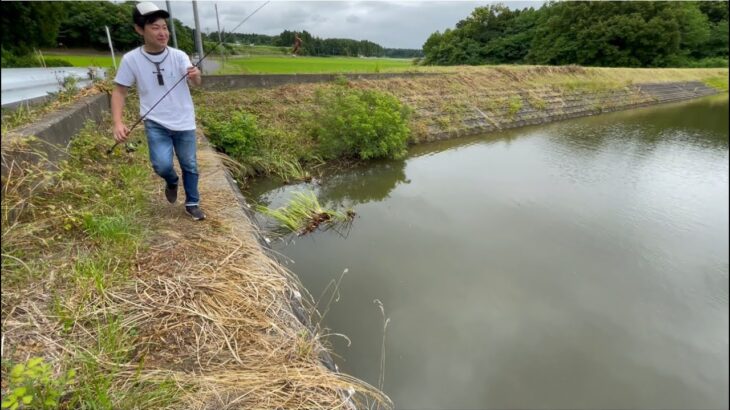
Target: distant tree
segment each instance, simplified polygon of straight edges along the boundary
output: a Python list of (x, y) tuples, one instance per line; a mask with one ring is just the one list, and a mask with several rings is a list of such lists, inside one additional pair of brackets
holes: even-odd
[[(104, 26), (108, 26), (115, 50), (128, 51), (142, 44), (142, 38), (135, 32), (132, 15), (135, 2), (126, 2), (119, 4), (108, 2), (75, 1), (71, 2), (58, 2), (63, 6), (68, 17), (60, 25), (58, 40), (69, 47), (88, 47), (103, 50), (109, 49)], [(190, 54), (194, 50), (192, 30), (176, 19), (170, 24), (175, 24), (176, 36), (179, 48)]]
[(383, 48), (383, 56), (393, 58), (418, 58), (423, 57), (423, 51), (419, 49), (411, 49), (389, 48)]
[(462, 64), (501, 64), (505, 63), (568, 64), (607, 66), (684, 66), (703, 58), (728, 59), (728, 14), (726, 2), (670, 2), (562, 1), (545, 3), (538, 11), (531, 8), (512, 10), (500, 4), (477, 8), (468, 16), (457, 23), (455, 28), (433, 33), (424, 44), (424, 63), (445, 65)]
[(5, 2), (0, 2), (0, 28), (2, 48), (19, 55), (27, 53), (33, 48), (55, 46), (59, 28), (65, 16), (65, 10), (62, 2)]
[(190, 27), (186, 26), (179, 20), (173, 19), (174, 21), (177, 41), (179, 49), (186, 52), (188, 54), (193, 54), (195, 49), (193, 37), (193, 31)]

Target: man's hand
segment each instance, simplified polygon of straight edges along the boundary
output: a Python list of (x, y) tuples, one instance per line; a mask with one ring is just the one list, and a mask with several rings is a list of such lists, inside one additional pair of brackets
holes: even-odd
[(129, 129), (122, 123), (118, 123), (114, 125), (113, 133), (114, 137), (114, 138), (117, 143), (121, 143), (125, 141), (129, 136)]
[(192, 66), (187, 68), (187, 74), (189, 79), (196, 85), (200, 85), (202, 81), (201, 74), (200, 70), (195, 66)]

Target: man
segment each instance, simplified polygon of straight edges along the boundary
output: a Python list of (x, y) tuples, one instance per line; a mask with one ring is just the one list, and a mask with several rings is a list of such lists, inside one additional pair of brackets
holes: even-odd
[(298, 53), (300, 49), (302, 43), (302, 39), (300, 38), (298, 33), (295, 33), (295, 37), (294, 44), (292, 52), (292, 56), (297, 56)]
[(198, 174), (196, 156), (195, 114), (188, 84), (201, 85), (201, 71), (191, 64), (190, 60), (184, 52), (168, 46), (169, 34), (166, 20), (170, 15), (149, 1), (136, 4), (132, 16), (136, 32), (144, 38), (144, 45), (129, 52), (124, 55), (115, 79), (115, 87), (112, 93), (111, 106), (114, 128), (114, 137), (117, 142), (124, 142), (129, 136), (129, 129), (124, 125), (122, 115), (129, 87), (137, 83), (140, 103), (140, 115), (144, 115), (182, 76), (187, 75), (187, 80), (180, 83), (148, 114), (144, 121), (152, 167), (165, 182), (165, 196), (170, 203), (176, 203), (179, 178), (173, 167), (173, 150), (177, 156), (182, 172), (182, 177), (185, 194), (185, 211), (195, 220), (203, 220), (206, 216), (199, 207)]

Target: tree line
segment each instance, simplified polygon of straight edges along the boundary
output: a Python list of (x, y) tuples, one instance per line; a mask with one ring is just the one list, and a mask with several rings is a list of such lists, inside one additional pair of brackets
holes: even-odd
[[(142, 44), (142, 38), (133, 30), (131, 16), (136, 2), (128, 1), (121, 3), (114, 3), (106, 1), (90, 2), (83, 1), (51, 2), (0, 2), (0, 27), (3, 55), (28, 55), (34, 48), (49, 47), (90, 48), (101, 50), (109, 50), (105, 27), (108, 26), (115, 50), (124, 51), (130, 50)], [(301, 54), (316, 56), (359, 56), (418, 57), (422, 55), (420, 50), (394, 49), (387, 49), (371, 41), (346, 39), (322, 39), (304, 31), (299, 33), (303, 41)], [(222, 33), (224, 41), (250, 44), (292, 47), (295, 32), (286, 30), (275, 36), (258, 34)], [(178, 48), (189, 54), (194, 53), (194, 30), (183, 24), (180, 20), (174, 19)], [(204, 40), (204, 48), (206, 52), (218, 42), (218, 32), (201, 33)]]
[(595, 1), (556, 2), (551, 1), (536, 9), (532, 7), (512, 10), (501, 4), (478, 7), (467, 17), (456, 24), (455, 28), (431, 34), (423, 46), (425, 64), (441, 65), (480, 64), (525, 64), (642, 67), (728, 67), (728, 10), (726, 1), (678, 2), (653, 1), (639, 2)]
[[(385, 48), (371, 41), (363, 40), (328, 38), (324, 39), (317, 37), (306, 31), (297, 32), (285, 30), (278, 35), (271, 36), (259, 34), (229, 33), (222, 33), (223, 38), (244, 44), (265, 45), (283, 47), (290, 47), (294, 44), (295, 34), (299, 34), (302, 40), (301, 55), (320, 56), (354, 56), (377, 57), (408, 58), (423, 57), (422, 49), (405, 49)], [(218, 40), (218, 31), (208, 33), (207, 40), (214, 41)]]

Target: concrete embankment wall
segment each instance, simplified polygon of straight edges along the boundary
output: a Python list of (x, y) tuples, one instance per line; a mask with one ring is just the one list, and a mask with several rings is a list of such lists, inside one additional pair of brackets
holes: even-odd
[[(33, 161), (39, 155), (45, 155), (52, 164), (67, 157), (67, 149), (72, 137), (78, 133), (89, 120), (97, 122), (101, 121), (104, 115), (110, 111), (110, 96), (105, 93), (85, 97), (68, 107), (48, 114), (39, 120), (14, 130), (3, 136), (3, 146), (33, 136), (36, 140), (31, 142), (31, 149), (27, 151), (13, 151), (15, 162)], [(2, 176), (6, 175), (10, 160), (3, 155), (2, 168)]]
[(602, 113), (691, 99), (716, 94), (717, 90), (698, 81), (688, 82), (645, 84), (636, 84), (620, 89), (600, 91), (568, 91), (551, 88), (524, 89), (517, 92), (513, 90), (495, 90), (476, 96), (458, 110), (444, 109), (444, 101), (455, 100), (464, 101), (460, 96), (440, 95), (441, 101), (435, 106), (424, 103), (422, 96), (402, 97), (403, 101), (415, 108), (415, 121), (428, 125), (425, 133), (419, 142), (479, 134), (522, 126), (542, 124), (572, 118), (595, 115)]
[[(627, 69), (588, 69), (570, 67), (522, 67), (515, 68), (493, 67), (479, 67), (440, 72), (414, 73), (356, 74), (345, 76), (353, 87), (374, 89), (390, 92), (414, 110), (411, 120), (412, 142), (417, 143), (484, 133), (523, 126), (541, 124), (560, 120), (695, 98), (715, 94), (719, 91), (695, 80), (718, 73), (696, 73), (687, 71), (657, 70), (656, 74), (663, 77), (656, 83), (651, 73)], [(213, 91), (259, 88), (281, 89), (281, 93), (272, 93), (269, 98), (285, 98), (288, 105), (295, 105), (305, 110), (312, 108), (315, 83), (333, 83), (339, 75), (266, 75), (210, 76), (205, 79), (203, 88)], [(640, 75), (636, 84), (627, 79), (632, 75)], [(240, 103), (244, 107), (248, 100), (244, 97)], [(676, 78), (684, 81), (670, 81)]]

